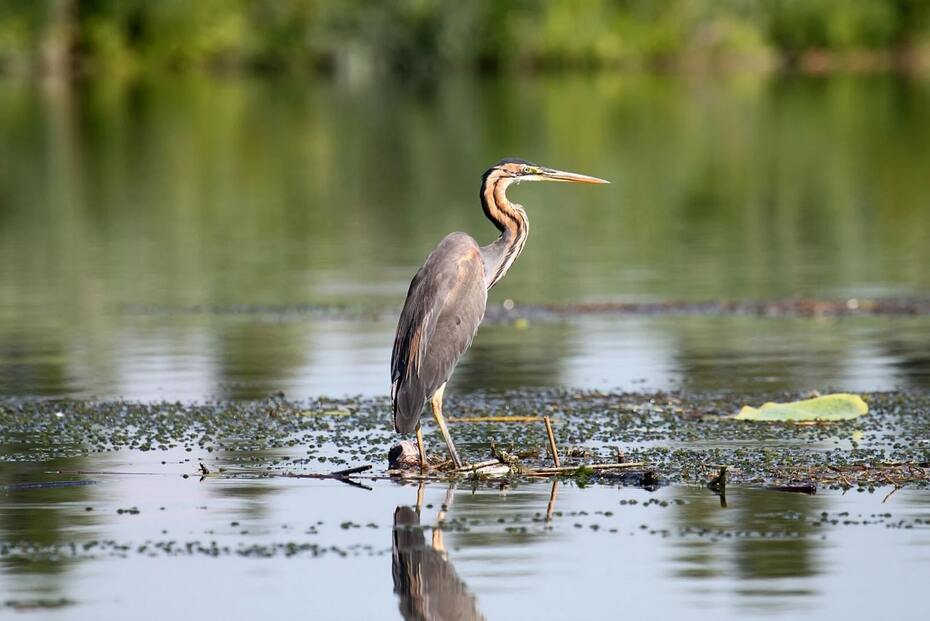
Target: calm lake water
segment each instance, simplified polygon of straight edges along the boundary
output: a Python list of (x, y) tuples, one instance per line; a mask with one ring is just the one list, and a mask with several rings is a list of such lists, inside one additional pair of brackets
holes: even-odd
[[(452, 230), (466, 230), (483, 243), (495, 237), (477, 202), (478, 178), (488, 165), (507, 154), (612, 180), (604, 188), (527, 183), (509, 193), (529, 211), (531, 235), (525, 254), (491, 294), (489, 305), (812, 298), (930, 297), (930, 83), (901, 77), (695, 77), (611, 75), (503, 80), (450, 79), (436, 84), (170, 79), (64, 85), (0, 81), (0, 397), (66, 397), (160, 401), (257, 398), (282, 390), (292, 400), (343, 394), (385, 395), (394, 323), (412, 274), (439, 239)], [(417, 512), (418, 486), (370, 480), (370, 492), (328, 480), (187, 478), (201, 458), (214, 467), (248, 464), (260, 468), (302, 458), (306, 452), (222, 455), (196, 450), (123, 451), (48, 461), (14, 461), (20, 446), (0, 448), (0, 613), (30, 608), (27, 618), (283, 618), (308, 613), (323, 619), (399, 618), (412, 601), (409, 569), (421, 568), (427, 587), (451, 594), (465, 618), (748, 618), (928, 618), (930, 496), (926, 490), (820, 491), (814, 496), (743, 488), (728, 493), (726, 506), (701, 485), (638, 489), (562, 485), (554, 502), (550, 482), (503, 489), (426, 486)], [(769, 395), (778, 391), (930, 389), (930, 316), (803, 318), (732, 315), (588, 315), (486, 324), (458, 369), (449, 392), (564, 386), (601, 389), (722, 391)], [(448, 527), (436, 538), (439, 508), (449, 500)], [(72, 487), (28, 487), (64, 479), (95, 482)], [(58, 469), (122, 474), (57, 475)]]
[[(430, 85), (185, 79), (64, 86), (0, 82), (0, 394), (173, 400), (258, 397), (281, 389), (290, 397), (386, 393), (393, 322), (414, 271), (445, 233), (463, 229), (485, 243), (496, 233), (477, 205), (478, 177), (490, 163), (507, 154), (609, 178), (605, 187), (526, 184), (510, 192), (530, 213), (531, 235), (526, 252), (490, 297), (490, 304), (741, 299), (930, 296), (930, 83), (892, 76), (814, 78), (786, 76), (728, 78), (614, 75), (509, 80), (451, 80)], [(922, 317), (808, 321), (771, 319), (614, 317), (485, 327), (455, 378), (455, 390), (562, 385), (597, 388), (673, 388), (758, 390), (930, 386), (930, 321)]]
[[(552, 483), (525, 484), (503, 490), (431, 484), (418, 493), (417, 485), (370, 480), (371, 492), (335, 482), (291, 479), (237, 480), (180, 478), (193, 470), (186, 452), (126, 452), (12, 468), (28, 480), (61, 479), (44, 474), (50, 468), (149, 473), (136, 475), (91, 475), (97, 484), (61, 489), (21, 489), (0, 495), (0, 544), (28, 541), (25, 559), (8, 551), (0, 563), (0, 606), (36, 607), (30, 619), (282, 618), (302, 613), (325, 619), (422, 619), (404, 615), (414, 601), (430, 601), (433, 611), (452, 601), (459, 619), (609, 619), (623, 613), (635, 619), (762, 617), (925, 619), (930, 607), (924, 592), (930, 565), (930, 496), (926, 491), (879, 489), (872, 493), (819, 490), (817, 496), (734, 488), (727, 492), (726, 504), (704, 487), (670, 486), (654, 491), (559, 483), (553, 500)], [(208, 458), (211, 465), (236, 463), (222, 455)], [(445, 527), (439, 532), (440, 510), (446, 502)], [(420, 587), (401, 576), (416, 575), (420, 567)]]

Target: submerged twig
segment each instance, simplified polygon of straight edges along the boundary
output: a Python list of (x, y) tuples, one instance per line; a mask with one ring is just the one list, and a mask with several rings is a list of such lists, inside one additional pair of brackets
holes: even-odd
[(98, 481), (90, 480), (80, 480), (76, 481), (57, 481), (35, 482), (27, 482), (4, 485), (0, 485), (0, 492), (12, 492), (43, 489), (52, 489), (83, 486), (95, 484)]
[(555, 478), (552, 482), (552, 484), (549, 501), (547, 507), (546, 522), (550, 522), (554, 511), (555, 505), (558, 495), (558, 490), (559, 480)]
[(885, 496), (882, 502), (884, 504), (894, 493), (899, 490), (901, 486), (895, 485), (893, 489)]
[(334, 477), (334, 480), (356, 487), (369, 491), (373, 491), (373, 488), (367, 485), (361, 483), (352, 479), (344, 477)]
[(328, 473), (307, 473), (301, 474), (290, 472), (285, 472), (282, 476), (290, 478), (333, 479), (346, 484), (371, 491), (373, 489), (368, 486), (351, 479), (350, 475), (366, 471), (372, 469), (372, 464), (360, 466)]
[(523, 471), (523, 474), (534, 476), (548, 476), (574, 472), (580, 469), (599, 470), (625, 469), (630, 468), (644, 467), (646, 462), (626, 462), (624, 463), (600, 464), (581, 464), (573, 466), (568, 466), (541, 468)]

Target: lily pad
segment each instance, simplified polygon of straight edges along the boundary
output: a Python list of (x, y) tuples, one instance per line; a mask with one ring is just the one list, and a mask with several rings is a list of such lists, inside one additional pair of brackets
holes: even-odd
[(858, 395), (839, 393), (817, 397), (810, 399), (786, 403), (767, 402), (758, 408), (745, 405), (734, 418), (741, 420), (766, 421), (790, 421), (794, 422), (807, 421), (834, 421), (854, 419), (868, 412), (868, 406)]

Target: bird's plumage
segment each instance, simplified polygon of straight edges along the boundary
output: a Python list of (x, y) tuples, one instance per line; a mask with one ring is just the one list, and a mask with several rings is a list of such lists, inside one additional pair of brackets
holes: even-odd
[[(427, 400), (433, 398), (433, 413), (455, 465), (461, 464), (441, 414), (443, 387), (461, 356), (470, 345), (485, 312), (487, 293), (507, 272), (524, 249), (529, 229), (527, 215), (521, 206), (511, 203), (506, 196), (506, 190), (513, 183), (523, 180), (546, 180), (589, 183), (609, 183), (602, 179), (538, 166), (518, 158), (505, 158), (483, 173), (479, 197), (483, 211), (500, 233), (499, 238), (482, 248), (466, 233), (453, 233), (444, 238), (429, 256), (412, 280), (397, 328), (391, 360), (392, 397), (395, 430), (407, 434), (417, 430), (420, 414)], [(420, 444), (421, 460), (425, 457)]]
[(395, 429), (401, 433), (410, 433), (416, 429), (420, 414), (427, 399), (448, 380), (459, 358), (470, 345), (485, 312), (487, 296), (484, 262), (478, 243), (465, 233), (457, 232), (446, 236), (432, 252), (412, 280), (399, 321), (393, 349), (391, 367), (393, 408)]

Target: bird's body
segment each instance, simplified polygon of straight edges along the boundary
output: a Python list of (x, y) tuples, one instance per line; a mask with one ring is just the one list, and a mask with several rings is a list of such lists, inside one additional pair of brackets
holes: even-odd
[(457, 232), (449, 235), (442, 240), (413, 278), (399, 323), (392, 358), (392, 386), (395, 430), (406, 435), (415, 431), (425, 402), (447, 381), (459, 358), (469, 347), (485, 312), (487, 293), (484, 264), (478, 243), (465, 233)]
[(485, 214), (500, 231), (499, 238), (483, 247), (468, 235), (460, 232), (449, 234), (439, 243), (412, 279), (398, 325), (391, 360), (392, 395), (395, 430), (401, 433), (417, 432), (422, 464), (424, 460), (419, 418), (425, 402), (431, 401), (434, 416), (444, 437), (455, 465), (460, 466), (461, 462), (446, 428), (441, 412), (444, 387), (461, 355), (468, 349), (484, 316), (488, 290), (503, 277), (523, 250), (528, 234), (528, 219), (522, 207), (510, 202), (505, 195), (507, 187), (515, 181), (546, 179), (593, 183), (607, 183), (600, 179), (540, 167), (511, 157), (491, 167), (482, 177), (480, 197)]

